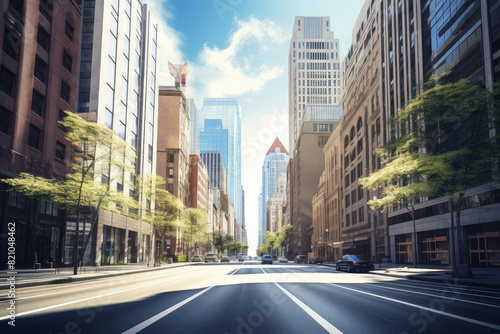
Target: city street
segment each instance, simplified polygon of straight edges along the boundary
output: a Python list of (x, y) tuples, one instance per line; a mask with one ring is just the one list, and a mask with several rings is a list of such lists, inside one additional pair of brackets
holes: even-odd
[(16, 329), (7, 325), (8, 299), (6, 290), (0, 291), (1, 314), (0, 332), (37, 333), (222, 333), (446, 333), (487, 333), (500, 331), (500, 290), (425, 282), (361, 273), (337, 272), (333, 267), (290, 263), (263, 265), (255, 261), (200, 264), (164, 270), (70, 283), (16, 289)]

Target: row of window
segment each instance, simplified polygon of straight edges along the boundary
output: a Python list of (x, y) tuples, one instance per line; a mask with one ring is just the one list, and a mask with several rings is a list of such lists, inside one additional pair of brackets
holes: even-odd
[(351, 193), (346, 195), (345, 198), (345, 207), (348, 208), (351, 204), (355, 204), (358, 200), (362, 200), (364, 198), (364, 194), (362, 186), (361, 185), (356, 189), (352, 190)]
[[(333, 76), (334, 79), (337, 78), (337, 71), (330, 72), (319, 71), (307, 72), (299, 71), (298, 74), (298, 78), (317, 79), (324, 79), (329, 78), (329, 79)], [(340, 73), (338, 73), (338, 77), (340, 78)]]
[[(299, 49), (303, 48), (304, 49), (334, 49), (333, 42), (316, 42), (318, 41), (312, 42), (307, 42), (301, 41), (303, 42), (298, 41), (297, 44)], [(296, 43), (294, 40), (293, 44), (293, 48), (296, 48)], [(338, 47), (338, 45), (336, 41), (335, 43), (335, 49), (339, 48)]]
[(352, 211), (350, 214), (346, 214), (346, 227), (349, 227), (352, 223), (352, 225), (356, 225), (358, 222), (360, 223), (364, 222), (364, 208), (362, 207), (357, 210)]
[(340, 70), (340, 63), (336, 62), (325, 62), (321, 63), (317, 62), (310, 63), (312, 62), (305, 63), (302, 62), (298, 63), (298, 69), (301, 70), (333, 70)]
[[(357, 166), (357, 168), (353, 168), (350, 173), (350, 178), (349, 180), (349, 175), (348, 173), (345, 177), (345, 187), (347, 188), (349, 185), (350, 184), (354, 183), (357, 179), (363, 176), (363, 162), (361, 161)], [(349, 158), (347, 157), (346, 157), (347, 159)]]

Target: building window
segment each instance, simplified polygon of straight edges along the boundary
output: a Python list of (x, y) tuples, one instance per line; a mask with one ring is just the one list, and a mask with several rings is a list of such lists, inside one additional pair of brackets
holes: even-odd
[(49, 35), (47, 31), (43, 28), (40, 26), (38, 26), (37, 41), (38, 44), (45, 50), (49, 49), (48, 48)]
[(352, 204), (356, 203), (357, 199), (356, 193), (356, 189), (354, 189), (351, 193), (351, 200)]
[(10, 111), (5, 108), (1, 106), (0, 107), (0, 132), (7, 133), (8, 129), (9, 122), (10, 116)]
[(15, 33), (6, 26), (5, 28), (3, 46), (3, 51), (13, 59), (17, 60), (20, 44), (20, 37), (19, 35)]
[(28, 141), (28, 145), (36, 149), (39, 149), (39, 145), (41, 130), (33, 125), (31, 123), (30, 127)]
[(358, 198), (359, 200), (363, 199), (364, 195), (363, 189), (362, 186), (359, 186), (358, 189)]
[(63, 162), (65, 158), (65, 156), (66, 146), (58, 141), (57, 140), (56, 145), (55, 159), (61, 162)]
[(170, 167), (168, 169), (167, 167), (168, 174), (168, 178), (173, 178), (174, 176), (174, 169)]
[[(65, 112), (61, 109), (59, 109), (58, 121), (61, 122), (63, 121), (66, 116)], [(66, 132), (67, 130), (68, 129), (64, 126), (58, 123), (58, 127), (61, 131)]]
[(174, 163), (174, 154), (168, 154), (168, 162), (170, 163)]
[(151, 161), (153, 160), (153, 147), (152, 145), (148, 145), (148, 160)]
[(350, 197), (351, 196), (347, 195), (345, 197), (345, 204), (346, 208), (350, 206)]
[(360, 207), (358, 211), (359, 215), (359, 221), (360, 223), (364, 221), (364, 209), (362, 206), (361, 209)]
[(63, 58), (63, 65), (70, 73), (72, 70), (72, 56), (65, 50), (64, 49)]
[(46, 0), (40, 0), (39, 9), (40, 12), (46, 19), (50, 21), (51, 20), (52, 2), (54, 1)]
[(361, 178), (363, 174), (363, 162), (362, 161), (358, 164), (357, 168), (358, 172), (357, 174), (359, 179), (360, 176)]
[(60, 95), (63, 100), (69, 103), (70, 95), (70, 87), (66, 82), (62, 81), (61, 84), (61, 90)]
[(0, 69), (0, 90), (7, 94), (7, 95), (12, 96), (12, 92), (14, 83), (14, 74), (4, 67), (2, 66)]
[(44, 103), (44, 96), (40, 93), (34, 89), (33, 88), (32, 101), (31, 110), (37, 114), (37, 115), (42, 116)]
[(74, 35), (74, 29), (72, 25), (66, 19), (65, 26), (65, 33), (68, 38), (72, 41), (73, 41)]
[(10, 9), (14, 9), (20, 16), (23, 16), (24, 1), (22, 0), (10, 0), (9, 3), (9, 7)]
[(46, 64), (42, 59), (37, 56), (35, 62), (35, 66), (34, 73), (35, 77), (39, 79), (41, 82), (45, 83), (45, 79), (46, 69), (47, 65)]
[(110, 110), (106, 108), (105, 111), (105, 118), (104, 123), (108, 128), (112, 129), (113, 125), (113, 114)]

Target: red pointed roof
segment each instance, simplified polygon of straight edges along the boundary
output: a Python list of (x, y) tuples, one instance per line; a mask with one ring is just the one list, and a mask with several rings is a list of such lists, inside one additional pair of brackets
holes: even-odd
[(274, 152), (277, 147), (279, 147), (281, 152), (281, 153), (285, 153), (288, 154), (287, 150), (285, 148), (281, 142), (277, 136), (273, 143), (269, 149), (266, 154), (266, 156)]

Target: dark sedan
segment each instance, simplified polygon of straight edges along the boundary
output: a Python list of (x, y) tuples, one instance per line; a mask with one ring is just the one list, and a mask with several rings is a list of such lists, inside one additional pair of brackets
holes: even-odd
[(358, 255), (344, 255), (336, 264), (336, 271), (343, 270), (350, 272), (358, 271), (362, 271), (366, 272), (374, 269), (373, 264), (368, 260)]
[(308, 258), (308, 263), (311, 264), (322, 264), (324, 262), (322, 257), (313, 257), (309, 259)]

